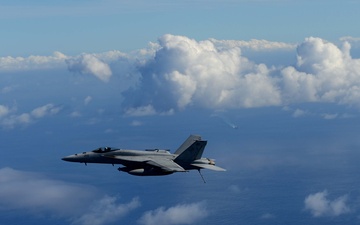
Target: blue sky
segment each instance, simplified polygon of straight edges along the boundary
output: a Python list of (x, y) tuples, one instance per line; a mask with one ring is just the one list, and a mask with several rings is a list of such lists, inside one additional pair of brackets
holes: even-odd
[(47, 1), (32, 1), (31, 4), (25, 1), (12, 1), (8, 3), (2, 3), (0, 10), (1, 14), (1, 25), (4, 31), (0, 39), (3, 44), (0, 50), (0, 56), (10, 55), (23, 56), (34, 54), (49, 54), (56, 50), (68, 54), (78, 54), (84, 52), (99, 52), (111, 50), (121, 50), (126, 52), (145, 47), (149, 41), (153, 41), (160, 36), (167, 33), (186, 36), (200, 40), (211, 38), (240, 40), (259, 39), (297, 43), (309, 36), (315, 36), (336, 42), (341, 36), (348, 36), (359, 37), (359, 31), (351, 24), (358, 18), (357, 7), (359, 3), (355, 1), (294, 1), (290, 0), (236, 1), (167, 1), (124, 1), (107, 0), (103, 1)]
[[(76, 224), (85, 225), (134, 224), (337, 224), (359, 223), (360, 207), (359, 172), (360, 46), (359, 29), (354, 25), (359, 18), (357, 1), (288, 1), (284, 0), (236, 1), (101, 1), (88, 1), (35, 1), (31, 3), (20, 1), (0, 4), (0, 24), (2, 28), (0, 52), (0, 218), (0, 224)], [(203, 184), (197, 171), (160, 177), (135, 177), (118, 171), (111, 165), (85, 165), (60, 161), (64, 156), (105, 146), (137, 149), (156, 148), (176, 149), (190, 134), (200, 134), (209, 142), (203, 156), (217, 159), (217, 165), (227, 168), (227, 172), (202, 171), (208, 183)]]

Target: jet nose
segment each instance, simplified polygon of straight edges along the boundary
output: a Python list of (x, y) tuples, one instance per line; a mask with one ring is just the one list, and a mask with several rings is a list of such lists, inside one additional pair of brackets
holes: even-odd
[(77, 159), (76, 155), (71, 155), (69, 156), (63, 157), (62, 160), (65, 161), (72, 162), (76, 162), (77, 160)]
[(69, 157), (63, 157), (62, 160), (65, 161), (69, 161)]

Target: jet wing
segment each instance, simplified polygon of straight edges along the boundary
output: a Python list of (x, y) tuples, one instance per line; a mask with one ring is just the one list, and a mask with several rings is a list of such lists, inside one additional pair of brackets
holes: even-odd
[(186, 170), (182, 167), (173, 161), (174, 160), (168, 159), (152, 159), (145, 162), (149, 165), (161, 168), (163, 170), (170, 172), (185, 172)]
[(156, 159), (147, 157), (135, 156), (136, 157), (130, 156), (124, 156), (114, 155), (111, 155), (107, 156), (103, 156), (106, 157), (114, 159), (117, 159), (121, 161), (135, 162), (139, 162), (144, 163), (151, 166), (160, 168), (161, 169), (170, 172), (185, 172), (186, 170), (176, 163), (173, 160), (164, 158), (165, 159)]
[(226, 170), (220, 167), (213, 165), (207, 164), (197, 163), (193, 163), (190, 165), (197, 167), (203, 168), (204, 169), (208, 169), (216, 171), (226, 171)]

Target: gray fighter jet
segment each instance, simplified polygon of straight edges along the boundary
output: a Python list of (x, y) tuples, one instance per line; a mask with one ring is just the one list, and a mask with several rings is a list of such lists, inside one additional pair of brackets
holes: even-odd
[(190, 135), (182, 145), (172, 155), (168, 150), (158, 149), (134, 150), (106, 147), (102, 147), (92, 151), (75, 154), (62, 158), (62, 160), (71, 162), (90, 163), (117, 164), (121, 164), (125, 167), (119, 167), (118, 170), (121, 171), (126, 172), (132, 175), (143, 176), (151, 176), (168, 175), (177, 172), (185, 172), (191, 170), (198, 170), (200, 174), (200, 169), (208, 169), (218, 171), (224, 171), (226, 170), (215, 165), (214, 159), (204, 158), (201, 157), (208, 141), (201, 140), (201, 137), (197, 135)]

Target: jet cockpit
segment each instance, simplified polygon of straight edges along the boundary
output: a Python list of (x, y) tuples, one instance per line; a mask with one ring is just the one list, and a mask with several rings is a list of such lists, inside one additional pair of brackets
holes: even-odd
[(100, 147), (97, 149), (92, 151), (92, 152), (97, 153), (105, 153), (117, 150), (119, 150), (119, 148), (109, 147)]

